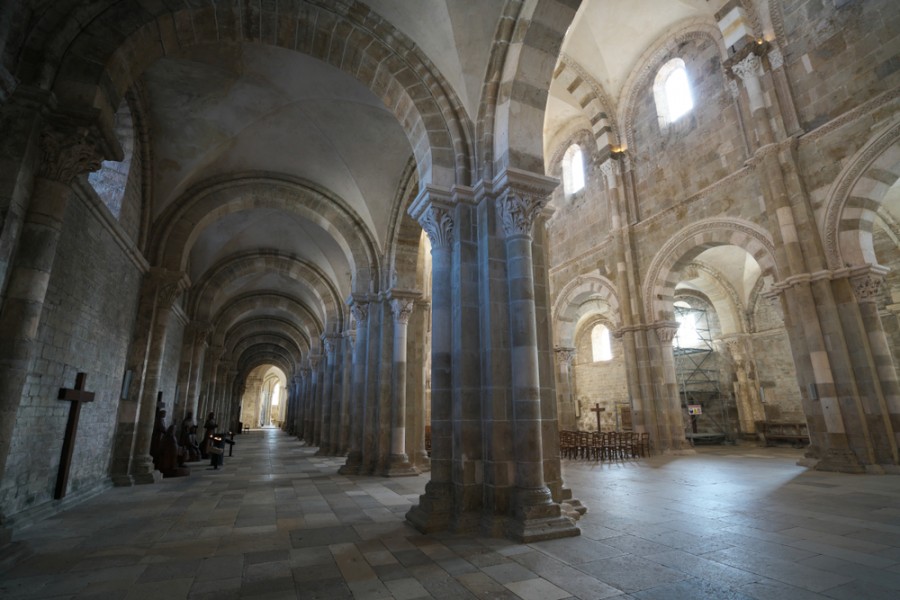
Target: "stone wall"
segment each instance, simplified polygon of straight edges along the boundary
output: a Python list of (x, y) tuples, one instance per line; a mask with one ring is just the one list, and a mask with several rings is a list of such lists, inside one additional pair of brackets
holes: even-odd
[(617, 429), (615, 403), (629, 403), (623, 348), (621, 341), (613, 337), (611, 341), (613, 360), (596, 362), (592, 361), (591, 325), (581, 328), (576, 338), (576, 356), (573, 362), (572, 370), (575, 387), (574, 396), (580, 407), (580, 415), (577, 419), (577, 429), (585, 431), (596, 431), (596, 413), (589, 411), (598, 403), (607, 410), (601, 414), (601, 421), (604, 431)]
[(707, 187), (740, 168), (748, 157), (734, 100), (729, 90), (717, 45), (709, 38), (699, 38), (684, 43), (671, 54), (662, 58), (654, 68), (654, 72), (672, 58), (683, 58), (693, 94), (694, 108), (683, 117), (661, 129), (653, 91), (653, 78), (649, 77), (638, 93), (639, 100), (634, 108), (634, 136), (631, 140), (638, 210), (642, 218), (659, 212)]
[(142, 271), (117, 242), (109, 223), (97, 218), (97, 211), (106, 211), (99, 198), (83, 189), (81, 195), (70, 200), (41, 319), (38, 350), (19, 410), (0, 502), (8, 515), (48, 502), (53, 496), (63, 438), (69, 411), (69, 403), (57, 400), (59, 387), (73, 387), (77, 371), (87, 373), (87, 389), (95, 393), (95, 401), (82, 407), (69, 478), (69, 496), (87, 492), (107, 482), (116, 415), (124, 374), (124, 362), (134, 320)]
[(900, 58), (897, 54), (897, 45), (900, 41), (900, 14), (895, 0), (783, 0), (782, 5), (785, 40), (784, 57), (799, 113), (801, 125), (808, 130), (818, 127), (876, 95), (900, 84)]

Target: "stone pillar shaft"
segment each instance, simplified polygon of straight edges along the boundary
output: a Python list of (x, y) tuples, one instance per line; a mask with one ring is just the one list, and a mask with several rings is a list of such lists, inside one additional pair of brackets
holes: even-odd
[(392, 369), (391, 444), (389, 462), (386, 474), (390, 476), (407, 475), (415, 475), (418, 471), (411, 466), (406, 450), (407, 392), (407, 344), (408, 322), (414, 306), (414, 298), (392, 295), (391, 305), (393, 320), (393, 346)]
[(349, 414), (350, 418), (350, 430), (347, 461), (340, 469), (340, 474), (358, 474), (362, 459), (362, 449), (364, 400), (366, 392), (366, 383), (365, 379), (368, 343), (368, 303), (354, 299), (351, 309), (356, 323), (356, 336), (352, 359), (352, 376)]

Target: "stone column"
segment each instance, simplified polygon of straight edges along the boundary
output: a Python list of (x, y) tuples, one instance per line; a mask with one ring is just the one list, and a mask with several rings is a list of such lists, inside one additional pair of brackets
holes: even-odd
[(342, 455), (339, 451), (342, 413), (343, 379), (344, 355), (344, 338), (342, 333), (338, 332), (330, 334), (335, 347), (334, 356), (334, 365), (331, 378), (331, 397), (330, 401), (331, 411), (328, 451), (329, 455), (334, 456)]
[(900, 446), (900, 386), (889, 342), (878, 310), (877, 301), (884, 279), (885, 268), (866, 267), (849, 279), (859, 306), (862, 328), (867, 337), (865, 346), (867, 350), (866, 362), (870, 365), (871, 375), (875, 390), (865, 398), (864, 407), (870, 431), (873, 437), (877, 462), (892, 473), (898, 472), (898, 446)]
[(556, 369), (559, 412), (559, 420), (561, 429), (573, 430), (577, 428), (575, 412), (574, 385), (572, 366), (575, 355), (575, 349), (567, 347), (559, 347), (555, 348), (557, 371)]
[(407, 361), (407, 448), (411, 450), (411, 462), (416, 469), (422, 472), (430, 470), (430, 461), (425, 443), (426, 407), (427, 403), (425, 377), (426, 359), (431, 354), (425, 342), (426, 334), (425, 323), (430, 321), (430, 300), (417, 300), (408, 331), (408, 337), (414, 338), (412, 360)]
[(308, 359), (311, 377), (308, 397), (307, 420), (307, 433), (306, 437), (307, 445), (312, 446), (318, 446), (318, 435), (319, 431), (318, 418), (320, 414), (319, 399), (320, 395), (319, 391), (321, 381), (319, 375), (322, 358), (320, 354), (310, 354)]
[(547, 192), (538, 185), (533, 187), (526, 182), (507, 181), (496, 201), (498, 220), (505, 236), (509, 310), (510, 362), (512, 375), (513, 439), (516, 466), (514, 503), (509, 531), (515, 538), (525, 541), (545, 538), (549, 530), (560, 531), (570, 528), (573, 536), (579, 532), (570, 519), (561, 516), (559, 505), (553, 501), (550, 490), (545, 484), (542, 447), (541, 405), (532, 247), (532, 230), (534, 222), (548, 199)]
[(606, 185), (611, 226), (615, 244), (616, 275), (615, 279), (619, 305), (620, 327), (613, 334), (623, 340), (624, 361), (635, 432), (651, 432), (651, 446), (658, 447), (655, 412), (651, 408), (656, 400), (653, 396), (645, 397), (642, 392), (641, 375), (648, 381), (647, 372), (650, 362), (644, 351), (645, 347), (636, 340), (636, 324), (639, 313), (639, 291), (629, 269), (630, 228), (624, 187), (621, 183), (623, 163), (627, 172), (630, 168), (630, 160), (624, 152), (618, 152), (600, 166)]
[(349, 451), (352, 421), (351, 409), (353, 364), (353, 355), (355, 348), (355, 341), (356, 335), (355, 331), (349, 330), (343, 334), (343, 347), (342, 360), (343, 366), (340, 370), (341, 383), (340, 404), (340, 414), (338, 440), (336, 455), (345, 456)]
[(145, 368), (143, 389), (141, 394), (135, 443), (130, 475), (135, 484), (152, 483), (161, 480), (161, 474), (155, 470), (152, 458), (149, 454), (151, 439), (157, 408), (157, 393), (159, 389), (168, 327), (174, 304), (185, 288), (184, 273), (152, 268), (148, 274), (156, 300), (149, 344), (149, 351)]
[[(17, 415), (34, 355), (36, 340), (68, 202), (72, 195), (71, 185), (75, 178), (100, 168), (103, 149), (95, 132), (73, 126), (45, 128), (40, 137), (40, 158), (30, 200), (21, 230), (14, 262), (10, 267), (5, 299), (0, 310), (0, 423), (0, 481), (4, 475)], [(0, 542), (4, 532), (0, 528)]]
[(305, 440), (307, 431), (306, 414), (311, 376), (311, 372), (308, 367), (304, 366), (300, 368), (300, 378), (299, 401), (298, 409), (296, 419), (297, 423), (298, 439)]
[(225, 348), (220, 345), (208, 347), (204, 361), (204, 370), (205, 374), (202, 381), (203, 396), (201, 404), (200, 412), (197, 416), (198, 423), (201, 425), (206, 419), (208, 412), (215, 412), (215, 398), (216, 380), (218, 373), (218, 366), (220, 361), (224, 355)]
[[(773, 233), (779, 244), (778, 261), (781, 281), (774, 286), (781, 293), (785, 308), (785, 318), (802, 337), (790, 336), (791, 344), (812, 443), (806, 455), (818, 469), (860, 473), (865, 470), (858, 455), (852, 449), (846, 420), (842, 413), (840, 397), (851, 398), (852, 413), (860, 414), (859, 398), (848, 387), (851, 383), (835, 374), (850, 370), (843, 343), (835, 344), (826, 342), (825, 329), (834, 329), (831, 334), (842, 337), (829, 281), (813, 277), (810, 272), (821, 269), (820, 244), (816, 234), (815, 219), (797, 176), (793, 156), (796, 139), (790, 138), (776, 143), (761, 84), (762, 62), (751, 45), (749, 54), (731, 59), (733, 73), (744, 83), (758, 148), (748, 164), (758, 170), (767, 211), (775, 227)], [(808, 225), (800, 236), (798, 222)], [(805, 254), (804, 245), (810, 246)]]
[(652, 328), (656, 334), (658, 355), (655, 361), (656, 367), (657, 394), (658, 402), (656, 413), (660, 436), (659, 450), (665, 453), (682, 453), (689, 452), (688, 445), (685, 435), (685, 429), (674, 361), (673, 340), (680, 324), (674, 321), (662, 321), (653, 324)]
[(325, 352), (325, 366), (323, 370), (323, 380), (321, 404), (320, 435), (319, 449), (315, 455), (324, 456), (331, 455), (333, 451), (332, 447), (331, 429), (333, 414), (333, 389), (336, 355), (336, 342), (334, 337), (328, 334), (322, 334), (322, 340)]
[(406, 450), (406, 419), (407, 349), (407, 330), (409, 319), (414, 307), (415, 299), (418, 294), (405, 294), (394, 289), (391, 293), (391, 307), (394, 327), (393, 334), (392, 404), (391, 447), (389, 462), (385, 476), (407, 476), (419, 474), (417, 470), (411, 465)]
[(405, 516), (420, 532), (427, 533), (448, 529), (453, 509), (451, 454), (451, 328), (452, 324), (451, 303), (452, 284), (451, 259), (451, 246), (454, 234), (452, 208), (447, 201), (448, 196), (431, 189), (425, 189), (410, 208), (410, 213), (423, 227), (431, 242), (432, 266), (432, 398), (431, 424), (432, 438), (431, 478), (417, 504)]
[(347, 461), (339, 470), (339, 474), (358, 474), (362, 460), (363, 417), (366, 380), (365, 382), (368, 342), (367, 324), (368, 316), (368, 302), (360, 298), (353, 298), (350, 308), (356, 325), (356, 335), (352, 361), (353, 365), (350, 404), (350, 430)]
[(186, 409), (193, 413), (195, 421), (201, 419), (199, 412), (200, 408), (199, 403), (199, 391), (201, 384), (201, 374), (204, 369), (204, 358), (209, 342), (209, 337), (212, 331), (211, 325), (207, 323), (196, 323), (194, 329), (193, 352), (190, 374), (186, 390)]

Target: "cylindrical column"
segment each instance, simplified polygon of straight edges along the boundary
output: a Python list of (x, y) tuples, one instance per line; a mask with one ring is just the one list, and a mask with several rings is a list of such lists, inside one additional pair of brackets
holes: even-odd
[(543, 204), (537, 199), (509, 192), (498, 200), (499, 217), (504, 228), (507, 256), (507, 277), (509, 293), (510, 345), (514, 439), (516, 462), (515, 482), (517, 490), (517, 501), (526, 507), (550, 503), (550, 493), (544, 482), (542, 463), (540, 392), (533, 272), (531, 227), (535, 213)]
[(356, 335), (352, 361), (352, 376), (350, 404), (350, 428), (348, 456), (346, 462), (339, 470), (339, 474), (358, 474), (362, 460), (362, 449), (364, 398), (366, 393), (365, 382), (368, 341), (367, 329), (368, 309), (368, 303), (354, 298), (351, 309), (356, 325)]
[(174, 303), (183, 290), (182, 273), (166, 271), (161, 269), (152, 269), (148, 275), (154, 281), (156, 297), (156, 301), (151, 329), (149, 352), (145, 369), (144, 383), (140, 400), (139, 417), (131, 469), (131, 475), (134, 483), (152, 483), (159, 480), (159, 475), (154, 473), (153, 461), (149, 453), (153, 428), (157, 409), (157, 395), (160, 385), (162, 365), (168, 325)]
[(338, 440), (337, 455), (342, 456), (348, 454), (350, 441), (352, 417), (351, 410), (353, 363), (353, 354), (355, 350), (355, 331), (345, 331), (343, 342), (344, 348), (342, 358), (343, 366), (340, 371), (341, 381), (341, 404)]
[(406, 408), (407, 356), (407, 339), (409, 318), (413, 310), (415, 301), (413, 297), (405, 297), (394, 294), (391, 300), (391, 308), (394, 326), (393, 337), (391, 448), (388, 467), (386, 475), (391, 476), (414, 475), (419, 472), (410, 464), (406, 449)]
[(432, 248), (432, 392), (431, 432), (432, 436), (431, 477), (418, 504), (407, 513), (407, 519), (420, 531), (426, 533), (448, 528), (453, 507), (451, 462), (452, 458), (451, 419), (452, 415), (451, 396), (451, 364), (452, 340), (451, 336), (452, 318), (451, 309), (452, 289), (451, 246), (454, 233), (454, 225), (449, 207), (437, 205), (423, 196), (424, 207), (417, 210), (418, 200), (411, 210), (429, 237)]
[(331, 429), (333, 414), (333, 384), (336, 356), (336, 344), (334, 338), (326, 334), (322, 336), (325, 353), (325, 366), (322, 374), (323, 378), (321, 405), (320, 436), (319, 450), (316, 455), (328, 455), (332, 453)]
[(320, 408), (319, 403), (320, 393), (320, 379), (319, 375), (322, 358), (320, 354), (311, 354), (309, 357), (310, 373), (311, 374), (310, 383), (308, 409), (307, 414), (308, 428), (306, 440), (309, 446), (318, 446), (319, 438), (318, 439), (319, 429), (318, 419), (320, 415)]

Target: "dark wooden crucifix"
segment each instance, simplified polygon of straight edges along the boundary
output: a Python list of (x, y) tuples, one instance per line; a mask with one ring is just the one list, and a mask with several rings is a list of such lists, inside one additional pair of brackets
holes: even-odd
[(86, 377), (86, 373), (77, 373), (75, 387), (71, 389), (67, 388), (60, 388), (58, 399), (71, 402), (68, 420), (66, 427), (58, 473), (54, 498), (61, 499), (65, 496), (69, 472), (82, 402), (93, 402), (95, 394), (84, 390)]
[(595, 403), (595, 407), (590, 409), (593, 412), (595, 412), (597, 420), (597, 431), (600, 432), (601, 430), (601, 413), (606, 411), (605, 407), (600, 407), (599, 403)]

